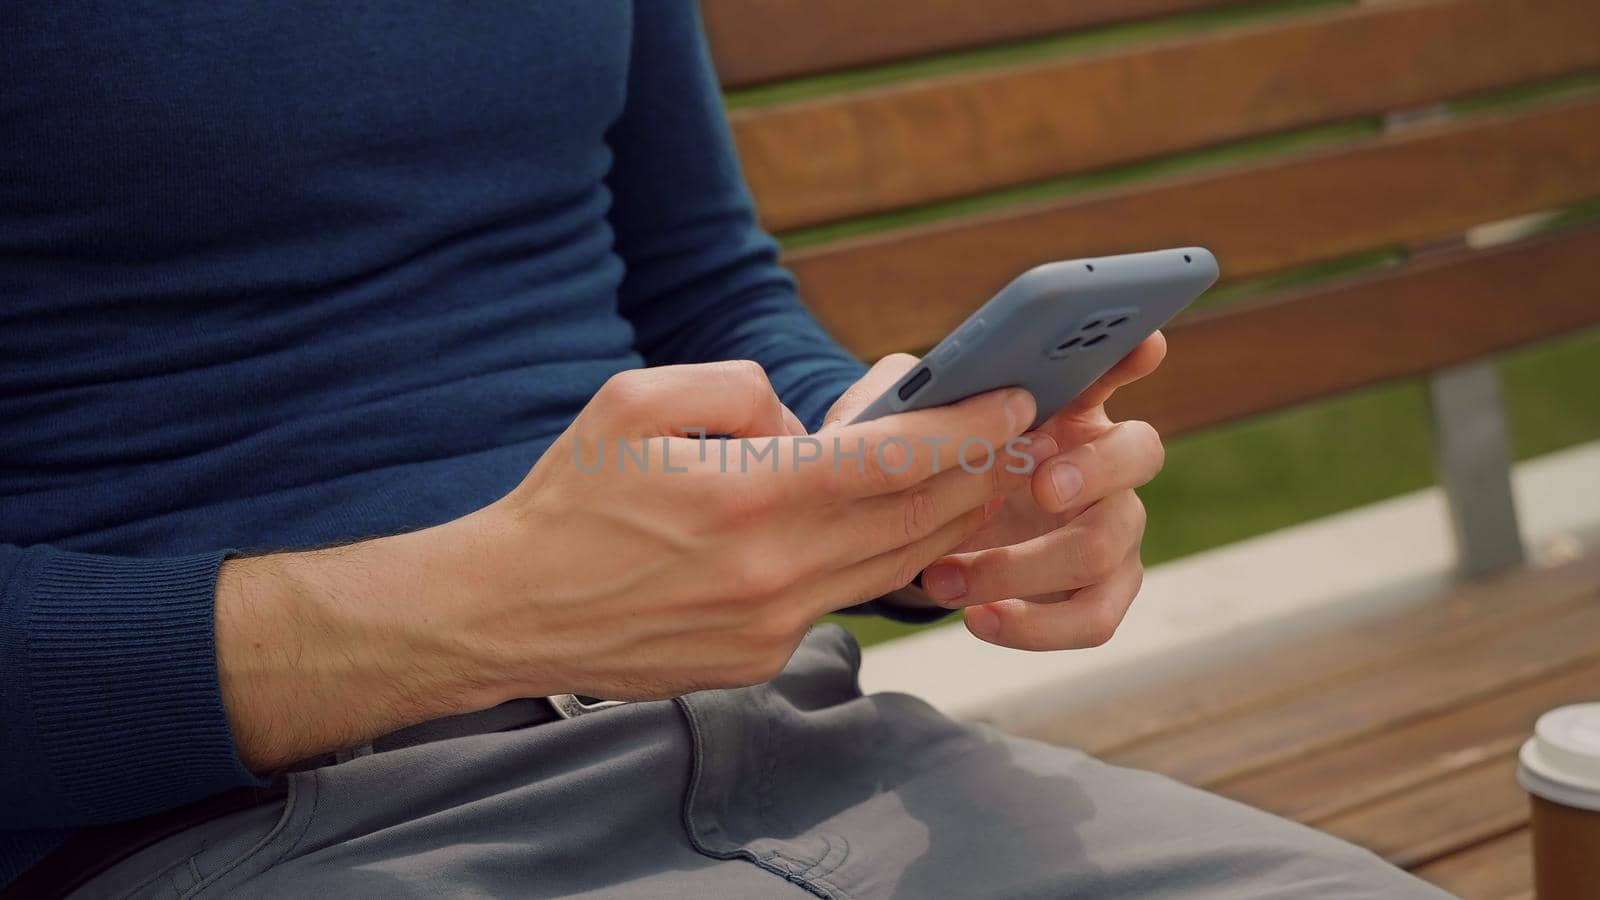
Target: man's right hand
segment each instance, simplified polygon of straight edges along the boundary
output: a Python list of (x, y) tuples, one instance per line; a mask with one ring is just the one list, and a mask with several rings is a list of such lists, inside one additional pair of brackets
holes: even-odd
[[(1022, 390), (995, 391), (951, 406), (895, 416), (807, 437), (753, 362), (640, 369), (613, 376), (514, 491), (481, 511), (433, 528), (327, 550), (234, 560), (224, 566), (218, 589), (218, 649), (222, 688), (242, 760), (259, 771), (366, 740), (409, 724), (490, 706), (514, 697), (573, 693), (618, 699), (664, 698), (704, 688), (743, 686), (774, 677), (816, 618), (902, 587), (982, 525), (993, 501), (1027, 478), (1022, 461), (1002, 449), (1034, 419), (1034, 400)], [(1020, 450), (1035, 462), (1057, 451), (1041, 436)], [(688, 435), (700, 430), (750, 441), (706, 441)], [(649, 454), (645, 472), (621, 447)], [(956, 464), (964, 440), (966, 460), (976, 473)]]

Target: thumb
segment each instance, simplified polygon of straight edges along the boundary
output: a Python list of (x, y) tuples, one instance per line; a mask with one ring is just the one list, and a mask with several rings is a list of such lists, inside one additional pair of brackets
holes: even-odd
[(844, 392), (825, 416), (823, 430), (833, 428), (851, 420), (918, 363), (919, 358), (902, 352), (883, 357), (859, 380)]

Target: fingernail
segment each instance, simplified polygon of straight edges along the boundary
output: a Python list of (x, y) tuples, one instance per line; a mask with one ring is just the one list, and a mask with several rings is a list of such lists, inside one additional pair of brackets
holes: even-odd
[(1051, 468), (1050, 479), (1058, 500), (1063, 506), (1067, 504), (1076, 496), (1083, 486), (1083, 477), (1079, 469), (1069, 463), (1062, 462), (1055, 465)]
[(992, 641), (998, 636), (1000, 625), (999, 618), (996, 612), (987, 606), (975, 606), (967, 609), (965, 613), (965, 619), (968, 629), (975, 635), (985, 640)]
[(1036, 405), (1031, 395), (1026, 390), (1014, 389), (1009, 391), (1005, 401), (1005, 406), (1011, 431), (1020, 432), (1031, 427), (1036, 410)]
[(936, 565), (924, 571), (922, 582), (923, 590), (935, 601), (941, 603), (954, 600), (964, 595), (967, 589), (964, 576), (958, 567), (951, 565)]

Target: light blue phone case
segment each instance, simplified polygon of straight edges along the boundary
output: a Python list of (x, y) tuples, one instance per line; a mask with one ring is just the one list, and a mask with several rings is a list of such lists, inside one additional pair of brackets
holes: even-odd
[(1038, 403), (1036, 427), (1062, 408), (1216, 281), (1219, 271), (1214, 255), (1204, 248), (1191, 247), (1039, 265), (1017, 277), (934, 348), (914, 368), (852, 420), (859, 423), (896, 413), (948, 404), (982, 392), (1013, 385), (1029, 389)]

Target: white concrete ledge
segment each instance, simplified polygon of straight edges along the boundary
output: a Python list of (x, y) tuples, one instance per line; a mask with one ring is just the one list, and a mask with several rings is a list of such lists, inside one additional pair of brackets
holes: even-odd
[[(898, 691), (918, 695), (953, 716), (1013, 727), (1057, 715), (1116, 691), (1175, 676), (1245, 648), (1329, 628), (1426, 600), (1451, 583), (1454, 558), (1444, 498), (1440, 489), (1432, 488), (1199, 554), (1149, 570), (1142, 593), (1113, 641), (1099, 649), (1042, 654), (1004, 650), (975, 640), (959, 626), (934, 628), (866, 650), (862, 680), (868, 691)], [(1560, 560), (1600, 544), (1600, 441), (1518, 464), (1513, 479), (1524, 536), (1535, 562)]]

